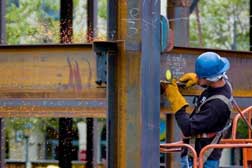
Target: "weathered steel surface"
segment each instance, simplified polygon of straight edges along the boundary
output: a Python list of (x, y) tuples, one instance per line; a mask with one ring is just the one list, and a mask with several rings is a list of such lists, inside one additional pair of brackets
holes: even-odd
[[(96, 77), (96, 61), (92, 49), (92, 45), (88, 44), (86, 45), (74, 45), (26, 46), (0, 46), (0, 74), (1, 78), (0, 83), (0, 95), (1, 101), (0, 116), (7, 117), (13, 116), (28, 117), (34, 116), (43, 117), (67, 117), (65, 116), (74, 117), (105, 116), (105, 112), (106, 106), (100, 107), (99, 103), (104, 102), (106, 96), (106, 92), (104, 88), (98, 88), (95, 83)], [(90, 108), (90, 104), (96, 104)]]
[(140, 107), (141, 111), (141, 118), (138, 122), (142, 122), (141, 127), (142, 127), (141, 134), (141, 168), (151, 168), (159, 166), (160, 158), (160, 153), (157, 149), (160, 142), (159, 138), (160, 122), (159, 110), (160, 112), (160, 82), (155, 80), (160, 79), (159, 69), (160, 65), (160, 53), (161, 49), (160, 42), (160, 1), (155, 1), (142, 1), (142, 20), (141, 24), (142, 29), (141, 54), (142, 59), (141, 62), (140, 77), (142, 90), (140, 91), (141, 99), (141, 103)]
[[(117, 97), (116, 99), (117, 91), (117, 83), (115, 82), (116, 76), (118, 66), (115, 66), (117, 61), (115, 60), (119, 57), (117, 57), (118, 46), (117, 42), (103, 42), (99, 41), (101, 42), (94, 42), (94, 52), (96, 53), (97, 61), (97, 62), (101, 62), (101, 64), (97, 65), (97, 78), (98, 78), (100, 82), (99, 81), (100, 84), (105, 83), (107, 83), (107, 93), (108, 101), (107, 103), (108, 105), (106, 117), (107, 117), (107, 123), (106, 127), (107, 133), (107, 146), (106, 155), (108, 166), (109, 167), (111, 167), (118, 164), (118, 157), (117, 153), (118, 149), (118, 145), (114, 145), (118, 143), (118, 139), (114, 137), (118, 137), (118, 130), (119, 132), (117, 125), (118, 125), (117, 121), (118, 119), (117, 115), (118, 115), (116, 108), (117, 108)], [(105, 63), (106, 61), (106, 65), (104, 65)], [(105, 81), (103, 80), (107, 80), (107, 82)]]
[(191, 0), (179, 0), (173, 1), (175, 0), (167, 0), (168, 3), (167, 8), (167, 13), (168, 19), (170, 23), (170, 26), (174, 33), (175, 38), (174, 39), (175, 46), (182, 46), (184, 47), (189, 46), (189, 11), (191, 4)]
[[(83, 99), (83, 103), (90, 100), (101, 100), (105, 101), (106, 97), (106, 93), (105, 88), (97, 88), (96, 82), (96, 59), (92, 50), (92, 46), (90, 45), (73, 45), (67, 46), (63, 45), (43, 46), (0, 46), (0, 73), (1, 77), (0, 84), (0, 94), (1, 102), (8, 100), (10, 102), (17, 99), (21, 101), (22, 99), (37, 100), (41, 100), (42, 103), (45, 100), (64, 99), (66, 104), (71, 99)], [(214, 51), (230, 59), (231, 64), (231, 68), (228, 74), (229, 78), (233, 85), (235, 98), (242, 97), (237, 101), (243, 107), (248, 106), (252, 95), (252, 73), (251, 69), (252, 59), (252, 52), (240, 52), (221, 50), (212, 50), (210, 51)], [(10, 107), (2, 105), (0, 109), (0, 116), (8, 117), (12, 115), (15, 116), (26, 117), (28, 113), (37, 116), (71, 116), (78, 116), (82, 117), (87, 116), (105, 116), (106, 106), (97, 108), (81, 107), (71, 107), (69, 108), (65, 105), (58, 107), (36, 106), (36, 104), (30, 104), (28, 105), (14, 106)], [(205, 49), (177, 47), (170, 52), (161, 54), (161, 78), (164, 78), (164, 73), (167, 68), (171, 69), (175, 77), (178, 77), (185, 72), (189, 72), (194, 71), (194, 62), (196, 57), (201, 53), (211, 49)], [(202, 91), (196, 88), (191, 90), (182, 90), (184, 95), (197, 95)], [(164, 99), (161, 103), (161, 112), (169, 111), (167, 105), (162, 103)]]
[(47, 94), (53, 97), (66, 97), (73, 96), (73, 98), (88, 97), (95, 97), (96, 88), (97, 86), (94, 81), (96, 80), (96, 62), (93, 54), (91, 45), (78, 45), (68, 46), (60, 45), (58, 46), (34, 46), (0, 47), (0, 74), (1, 78), (0, 83), (1, 97), (3, 97), (6, 92), (6, 97), (12, 96), (11, 97), (15, 98), (15, 93), (22, 98), (36, 97), (38, 97), (32, 93), (39, 94), (38, 96), (43, 96), (47, 97)]
[(159, 88), (160, 40), (160, 20), (159, 1), (152, 1), (130, 0), (126, 1), (122, 0), (116, 2), (118, 7), (116, 16), (118, 16), (117, 21), (117, 39), (124, 40), (124, 44), (119, 47), (118, 57), (111, 61), (111, 66), (114, 61), (115, 71), (110, 74), (115, 83), (114, 95), (109, 95), (108, 100), (114, 101), (114, 105), (110, 105), (114, 111), (114, 115), (112, 119), (115, 124), (109, 131), (115, 131), (116, 141), (115, 139), (113, 160), (108, 158), (109, 160), (108, 167), (114, 168), (137, 167), (156, 167), (159, 162), (159, 153), (158, 149), (159, 141), (159, 112), (160, 108), (159, 101)]
[[(179, 47), (175, 47), (171, 52), (167, 53), (163, 53), (161, 57), (161, 78), (165, 79), (164, 78), (164, 72), (169, 68), (172, 72), (174, 77), (177, 78), (184, 73), (189, 72), (194, 72), (194, 66), (195, 60), (197, 56), (204, 52), (209, 51), (213, 51), (218, 53), (222, 56), (227, 57), (230, 61), (231, 67), (227, 74), (231, 83), (233, 87), (234, 95), (236, 97), (252, 97), (252, 73), (251, 69), (252, 65), (252, 52), (242, 52), (222, 50), (209, 49), (187, 48)], [(187, 90), (183, 90), (184, 95), (197, 95), (202, 91), (198, 88)]]
[[(0, 84), (0, 98), (37, 98), (89, 98), (96, 99), (105, 98), (106, 94), (104, 88), (98, 88), (94, 81), (96, 80), (96, 68), (95, 57), (91, 45), (74, 45), (70, 46), (57, 45), (53, 46), (21, 46), (17, 47), (11, 46), (0, 46), (0, 73), (1, 77)], [(217, 52), (221, 55), (229, 58), (232, 67), (228, 73), (229, 78), (233, 85), (235, 97), (252, 97), (252, 73), (251, 68), (252, 60), (252, 56), (251, 52), (240, 52), (220, 50), (214, 50), (210, 50)], [(164, 78), (164, 73), (167, 68), (171, 69), (175, 77), (178, 77), (185, 72), (189, 72), (194, 71), (194, 62), (196, 57), (201, 53), (205, 51), (209, 51), (209, 49), (186, 48), (178, 47), (168, 53), (164, 53), (161, 57), (161, 78)], [(196, 89), (182, 91), (186, 95), (195, 95), (200, 93), (200, 90)]]
[(106, 99), (93, 99), (95, 100), (89, 99), (52, 99), (0, 99), (0, 116), (3, 117), (88, 117), (101, 118), (105, 118), (106, 110)]
[(117, 36), (118, 35), (117, 28), (118, 30), (117, 25), (117, 17), (118, 17), (117, 15), (118, 5), (121, 5), (117, 3), (117, 0), (108, 0), (108, 24), (107, 22), (108, 26), (108, 29), (107, 36), (109, 40), (113, 40), (118, 39)]

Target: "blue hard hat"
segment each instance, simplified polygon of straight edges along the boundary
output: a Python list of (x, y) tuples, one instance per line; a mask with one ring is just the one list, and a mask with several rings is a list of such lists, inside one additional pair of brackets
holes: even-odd
[(195, 67), (195, 71), (198, 77), (201, 78), (210, 78), (218, 76), (222, 74), (227, 71), (230, 67), (230, 64), (227, 58), (221, 57), (216, 53), (212, 52), (206, 52), (202, 54), (196, 59)]

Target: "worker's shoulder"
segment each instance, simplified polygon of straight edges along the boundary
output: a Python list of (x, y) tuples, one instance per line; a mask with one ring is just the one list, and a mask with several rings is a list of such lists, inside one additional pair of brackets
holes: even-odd
[(215, 109), (219, 111), (220, 110), (224, 111), (226, 109), (228, 111), (230, 111), (231, 102), (231, 98), (229, 98), (224, 95), (215, 95), (210, 97), (209, 97), (205, 102), (203, 106), (206, 108), (208, 108)]

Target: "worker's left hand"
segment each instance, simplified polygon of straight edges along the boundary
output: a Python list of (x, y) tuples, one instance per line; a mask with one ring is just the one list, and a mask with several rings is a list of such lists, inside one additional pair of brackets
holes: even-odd
[(173, 79), (171, 84), (167, 84), (165, 90), (166, 95), (168, 100), (170, 103), (173, 114), (174, 113), (181, 109), (183, 107), (187, 105), (188, 105), (188, 104), (185, 99), (181, 94), (179, 91), (178, 87), (176, 83), (176, 81), (177, 80)]

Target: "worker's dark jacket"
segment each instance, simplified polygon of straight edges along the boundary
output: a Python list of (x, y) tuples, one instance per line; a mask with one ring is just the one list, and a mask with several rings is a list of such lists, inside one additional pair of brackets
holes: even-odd
[[(230, 110), (226, 104), (222, 100), (218, 99), (213, 99), (202, 106), (200, 111), (196, 114), (194, 109), (193, 113), (191, 115), (185, 112), (185, 106), (177, 112), (175, 116), (178, 124), (182, 132), (185, 137), (193, 136), (199, 134), (206, 133), (210, 133), (217, 132), (223, 129), (229, 120), (230, 118)], [(210, 96), (222, 94), (228, 98), (232, 97), (231, 96), (231, 90), (227, 82), (223, 87), (215, 88), (210, 88), (210, 87), (203, 91), (203, 92), (199, 97), (196, 103), (195, 109)], [(198, 155), (201, 149), (205, 146), (211, 143), (213, 138), (197, 138), (195, 144), (195, 149)], [(209, 157), (208, 160), (219, 160), (221, 155), (221, 149), (215, 149)], [(182, 156), (187, 155), (187, 149), (183, 149)], [(183, 140), (187, 143), (187, 140)]]

